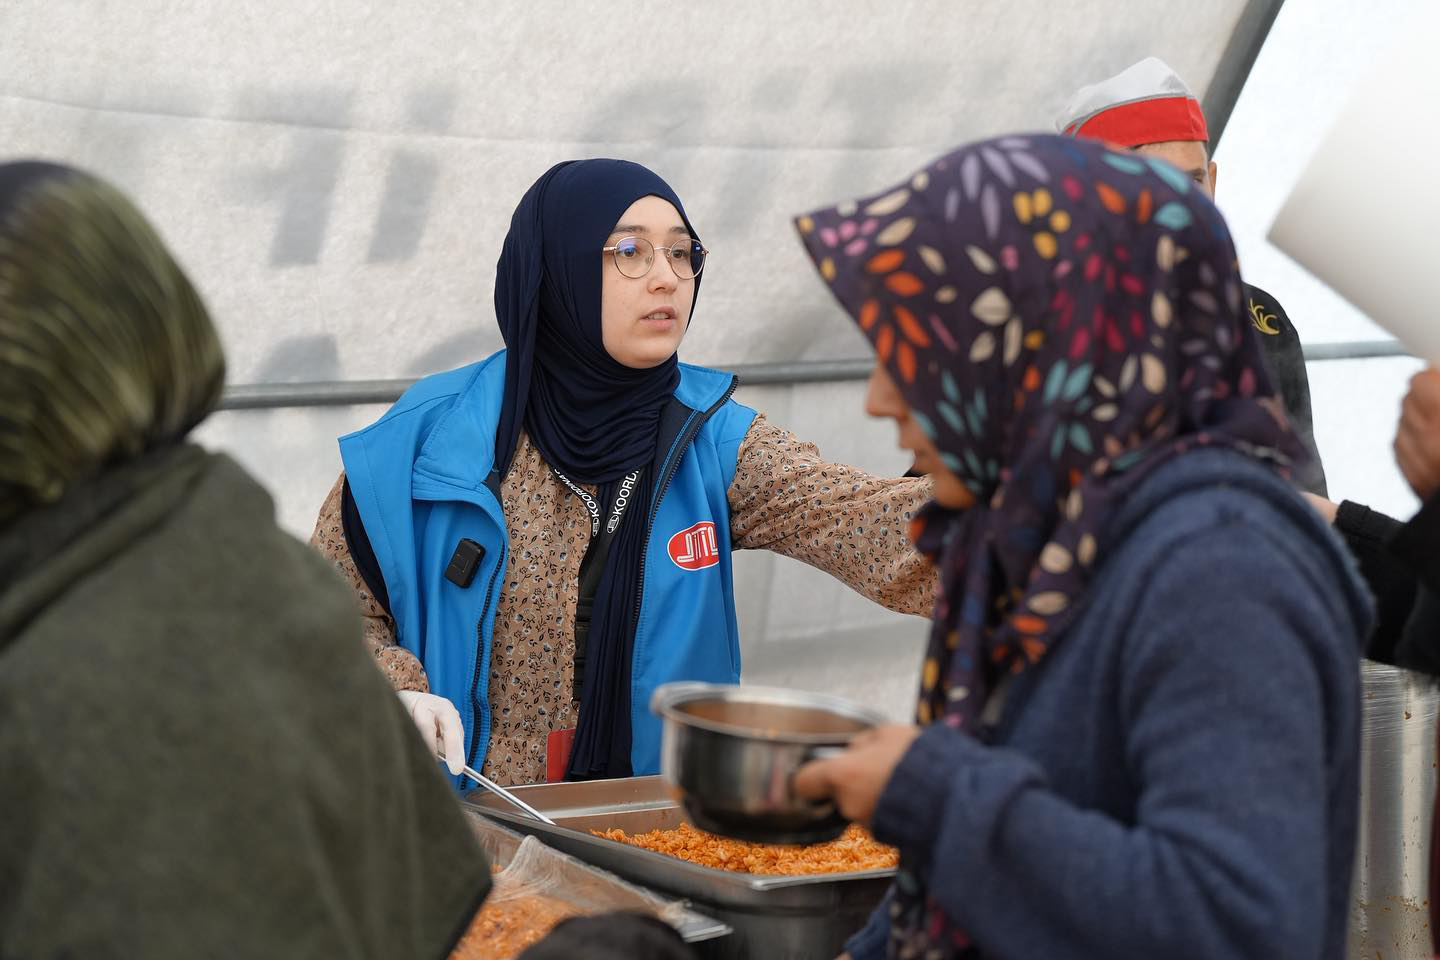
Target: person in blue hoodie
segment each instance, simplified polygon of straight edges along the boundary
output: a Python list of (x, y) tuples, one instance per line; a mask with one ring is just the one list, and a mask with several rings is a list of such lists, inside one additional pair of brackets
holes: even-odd
[(813, 564), (893, 609), (923, 615), (933, 599), (934, 575), (905, 535), (910, 518), (928, 496), (928, 481), (880, 478), (822, 460), (817, 450), (734, 400), (735, 376), (680, 363), (676, 353), (688, 327), (708, 253), (674, 191), (656, 174), (633, 162), (599, 159), (556, 164), (529, 189), (515, 211), (496, 271), (495, 308), (506, 349), (477, 364), (421, 380), (376, 423), (340, 440), (344, 472), (321, 511), (313, 542), (336, 562), (358, 593), (372, 650), (426, 737), (457, 775), (465, 763), (504, 784), (657, 773), (660, 727), (648, 710), (651, 691), (671, 680), (738, 681), (741, 665), (730, 557), (733, 549), (766, 548)]
[[(1286, 419), (1246, 316), (1235, 252), (1222, 217), (1189, 179), (1161, 159), (1113, 152), (1100, 144), (1040, 135), (995, 139), (950, 153), (889, 192), (797, 220), (808, 252), (878, 354), (866, 408), (898, 422), (900, 441), (934, 479), (934, 500), (916, 518), (917, 547), (937, 564), (940, 586), (914, 727), (886, 727), (798, 773), (797, 791), (827, 798), (900, 850), (900, 873), (884, 904), (846, 947), (852, 958), (1342, 958), (1358, 806), (1358, 656), (1370, 619), (1369, 603), (1346, 551), (1288, 482), (1303, 448)], [(857, 222), (877, 243), (864, 251), (829, 242)]]

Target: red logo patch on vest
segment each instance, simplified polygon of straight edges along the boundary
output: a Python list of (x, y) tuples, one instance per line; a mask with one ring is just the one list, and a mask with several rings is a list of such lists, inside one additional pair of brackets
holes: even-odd
[(683, 569), (693, 571), (717, 565), (720, 560), (714, 523), (710, 521), (701, 521), (673, 535), (668, 541), (667, 548), (670, 557), (675, 564)]

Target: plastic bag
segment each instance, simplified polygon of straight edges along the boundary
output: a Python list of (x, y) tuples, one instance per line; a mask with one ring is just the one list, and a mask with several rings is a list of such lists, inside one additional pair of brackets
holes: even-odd
[(549, 847), (534, 837), (523, 837), (467, 810), (466, 815), (496, 873), (491, 893), (452, 954), (452, 960), (510, 960), (545, 936), (557, 923), (570, 917), (624, 911), (647, 913), (678, 927), (686, 914), (683, 903), (666, 900)]

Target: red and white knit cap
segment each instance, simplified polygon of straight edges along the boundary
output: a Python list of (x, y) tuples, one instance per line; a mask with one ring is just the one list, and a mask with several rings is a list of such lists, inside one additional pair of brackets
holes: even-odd
[(1097, 139), (1119, 146), (1128, 148), (1150, 143), (1174, 141), (1209, 141), (1206, 123), (1199, 103), (1181, 78), (1163, 61), (1150, 56), (1107, 80), (1082, 88), (1075, 94), (1056, 124), (1058, 130), (1066, 135)]

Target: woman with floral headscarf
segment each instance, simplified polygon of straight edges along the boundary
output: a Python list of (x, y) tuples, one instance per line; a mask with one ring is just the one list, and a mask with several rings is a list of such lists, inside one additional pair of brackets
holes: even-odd
[(1370, 610), (1342, 549), (1285, 480), (1301, 450), (1283, 416), (1242, 313), (1235, 253), (1221, 217), (1176, 168), (1093, 144), (1037, 135), (988, 141), (951, 153), (885, 194), (799, 218), (798, 226), (823, 278), (872, 343), (879, 359), (866, 406), (892, 419), (935, 483), (935, 500), (916, 518), (914, 537), (939, 570), (940, 587), (914, 728), (888, 728), (801, 772), (796, 787), (812, 796), (834, 796), (843, 811), (901, 849), (901, 870), (889, 898), (848, 948), (853, 957), (1337, 958), (1342, 957), (1357, 814), (1357, 658)]

